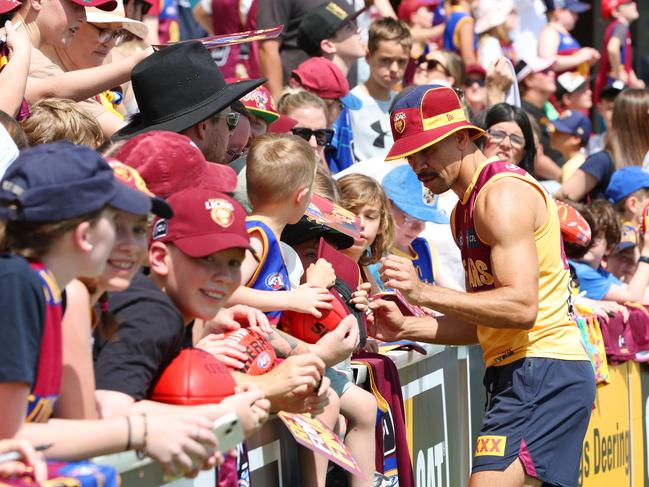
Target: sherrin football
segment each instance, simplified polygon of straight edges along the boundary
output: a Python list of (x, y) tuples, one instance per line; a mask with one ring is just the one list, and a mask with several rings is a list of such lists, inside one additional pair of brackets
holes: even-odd
[(272, 370), (276, 363), (276, 355), (272, 346), (268, 340), (255, 331), (247, 328), (242, 328), (237, 330), (229, 332), (225, 334), (225, 339), (241, 345), (246, 349), (244, 353), (248, 356), (243, 367), (238, 371), (251, 375), (262, 375)]
[(210, 354), (202, 350), (194, 348), (188, 348), (182, 350), (179, 354), (165, 369), (152, 389), (150, 400), (159, 402), (178, 405), (194, 405), (218, 403), (228, 396), (233, 395), (236, 384), (229, 368)]
[(334, 307), (330, 310), (322, 310), (322, 318), (316, 318), (312, 315), (290, 311), (283, 311), (281, 317), (280, 324), (282, 330), (299, 339), (310, 344), (314, 344), (327, 333), (336, 329), (342, 320), (350, 314), (348, 308), (339, 299), (335, 299), (330, 302)]

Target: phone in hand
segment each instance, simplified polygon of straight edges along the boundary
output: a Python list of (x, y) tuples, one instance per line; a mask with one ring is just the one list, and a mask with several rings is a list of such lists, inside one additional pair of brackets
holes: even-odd
[(244, 433), (238, 414), (235, 412), (231, 412), (215, 420), (212, 428), (214, 433), (218, 440), (219, 444), (218, 450), (225, 453), (229, 450), (235, 448), (240, 443), (244, 441)]

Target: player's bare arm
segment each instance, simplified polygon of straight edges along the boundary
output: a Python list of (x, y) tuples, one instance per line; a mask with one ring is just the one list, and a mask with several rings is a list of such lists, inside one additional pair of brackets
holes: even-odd
[(452, 318), (469, 324), (498, 328), (513, 328), (530, 329), (534, 324), (538, 309), (538, 259), (533, 232), (544, 224), (547, 212), (543, 196), (527, 182), (511, 178), (493, 183), (482, 192), (476, 201), (475, 226), (479, 237), (492, 248), (492, 263), (493, 275), (483, 275), (486, 280), (493, 280), (497, 289), (469, 294), (421, 283), (412, 271), (410, 262), (395, 256), (385, 258), (382, 274), (386, 286), (401, 290), (414, 303), (434, 309)]

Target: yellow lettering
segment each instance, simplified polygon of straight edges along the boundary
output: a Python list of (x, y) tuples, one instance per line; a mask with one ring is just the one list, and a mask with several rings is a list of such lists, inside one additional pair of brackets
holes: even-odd
[(478, 271), (480, 275), (480, 279), (483, 285), (492, 285), (494, 282), (493, 276), (488, 272), (488, 267), (485, 262), (481, 261), (482, 260), (477, 260), (475, 264)]
[(463, 265), (467, 279), (471, 288), (477, 288), (488, 285), (493, 285), (494, 281), (493, 275), (489, 271), (487, 264), (481, 260), (468, 259), (468, 261), (463, 259)]

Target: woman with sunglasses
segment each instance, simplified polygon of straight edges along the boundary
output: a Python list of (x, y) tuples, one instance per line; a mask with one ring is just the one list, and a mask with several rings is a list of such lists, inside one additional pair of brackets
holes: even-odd
[(277, 104), (277, 108), (280, 114), (290, 117), (298, 122), (291, 130), (293, 134), (307, 141), (319, 157), (323, 165), (326, 165), (326, 160), (324, 154), (324, 149), (330, 144), (333, 137), (333, 130), (327, 127), (327, 108), (323, 100), (316, 95), (302, 89), (288, 88), (284, 91)]
[[(110, 53), (113, 58), (121, 58), (115, 50), (130, 34), (144, 39), (147, 34), (147, 27), (141, 22), (125, 17), (123, 5), (119, 0), (115, 10), (111, 12), (105, 12), (95, 8), (86, 8), (86, 20), (80, 24), (79, 29), (69, 44), (57, 47), (48, 53), (48, 57), (64, 71), (68, 72), (102, 66)], [(123, 125), (126, 112), (121, 106), (123, 98), (123, 88), (117, 83), (115, 86), (105, 90), (80, 103), (100, 124), (105, 135), (111, 134)]]
[(462, 82), (464, 67), (462, 60), (458, 55), (445, 49), (441, 49), (430, 53), (417, 59), (416, 63), (416, 67), (413, 79), (413, 84), (418, 86), (429, 84), (441, 84), (450, 87), (459, 86)]
[(519, 166), (534, 176), (534, 165), (536, 154), (536, 148), (532, 126), (526, 112), (520, 108), (504, 103), (499, 103), (489, 108), (484, 115), (484, 121), (477, 124), (485, 130), (482, 150), (487, 158), (496, 157), (501, 161)]

